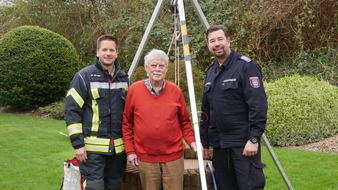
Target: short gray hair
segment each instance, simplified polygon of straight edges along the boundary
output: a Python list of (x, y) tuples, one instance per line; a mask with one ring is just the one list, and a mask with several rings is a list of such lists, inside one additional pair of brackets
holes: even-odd
[(149, 66), (151, 61), (155, 60), (159, 60), (164, 62), (168, 67), (169, 59), (168, 55), (163, 51), (158, 49), (153, 49), (149, 52), (148, 52), (144, 58), (144, 65), (145, 65)]

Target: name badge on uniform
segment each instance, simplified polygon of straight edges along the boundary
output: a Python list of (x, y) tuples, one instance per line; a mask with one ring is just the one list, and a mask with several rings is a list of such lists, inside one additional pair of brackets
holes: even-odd
[(253, 88), (259, 88), (260, 86), (260, 82), (258, 77), (251, 77), (249, 78), (250, 84)]

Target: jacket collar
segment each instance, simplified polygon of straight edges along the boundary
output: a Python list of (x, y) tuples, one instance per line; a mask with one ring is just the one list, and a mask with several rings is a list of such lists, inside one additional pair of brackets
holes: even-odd
[[(97, 68), (105, 73), (105, 72), (109, 71), (107, 69), (103, 68), (99, 61), (100, 60), (96, 57), (95, 59), (95, 63), (94, 63)], [(117, 58), (114, 63), (114, 68), (113, 72), (115, 72), (121, 69), (120, 68)]]
[[(229, 69), (229, 68), (234, 61), (233, 61), (237, 56), (236, 57), (237, 52), (236, 52), (232, 49), (231, 48), (231, 52), (230, 54), (223, 63), (222, 66), (222, 68), (223, 66), (225, 70)], [(216, 58), (215, 58), (213, 66), (213, 69), (217, 69), (215, 68), (219, 66), (219, 64)]]

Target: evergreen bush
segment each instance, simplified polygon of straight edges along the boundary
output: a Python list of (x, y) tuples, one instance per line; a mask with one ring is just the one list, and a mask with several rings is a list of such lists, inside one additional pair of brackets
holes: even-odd
[(40, 115), (42, 115), (47, 118), (50, 118), (58, 120), (63, 120), (64, 118), (64, 98), (63, 98), (60, 100), (55, 102), (44, 107), (41, 107), (34, 111)]
[(274, 82), (265, 84), (266, 92), (268, 96), (268, 102), (269, 106), (268, 111), (268, 117), (266, 134), (271, 144), (278, 146), (288, 146), (301, 145), (317, 141), (321, 139), (335, 134), (338, 130), (338, 89), (337, 87), (317, 78), (308, 76), (294, 75), (278, 79)]
[(329, 83), (338, 87), (338, 69), (337, 65), (338, 53), (337, 54), (338, 49), (333, 47), (324, 47), (309, 51), (295, 52), (292, 57), (287, 60), (279, 62), (280, 63), (272, 65), (268, 68), (262, 68), (267, 70), (263, 71), (265, 78), (272, 81), (281, 77), (294, 75), (296, 74), (312, 76), (315, 76), (329, 82)]
[(71, 80), (74, 74), (79, 68), (79, 59), (76, 50), (70, 41), (58, 34), (46, 29), (36, 26), (21, 26), (10, 31), (0, 38), (0, 44), (0, 105), (9, 107), (19, 111), (30, 110), (38, 107), (47, 105), (58, 100), (66, 95), (66, 91)]

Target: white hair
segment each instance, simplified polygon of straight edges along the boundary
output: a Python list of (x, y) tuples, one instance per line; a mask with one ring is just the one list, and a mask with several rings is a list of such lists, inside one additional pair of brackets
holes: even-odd
[(162, 61), (168, 66), (169, 61), (169, 57), (168, 56), (164, 51), (157, 49), (153, 49), (149, 52), (148, 52), (144, 58), (144, 65), (145, 65), (149, 66), (150, 62), (154, 60), (158, 60)]

